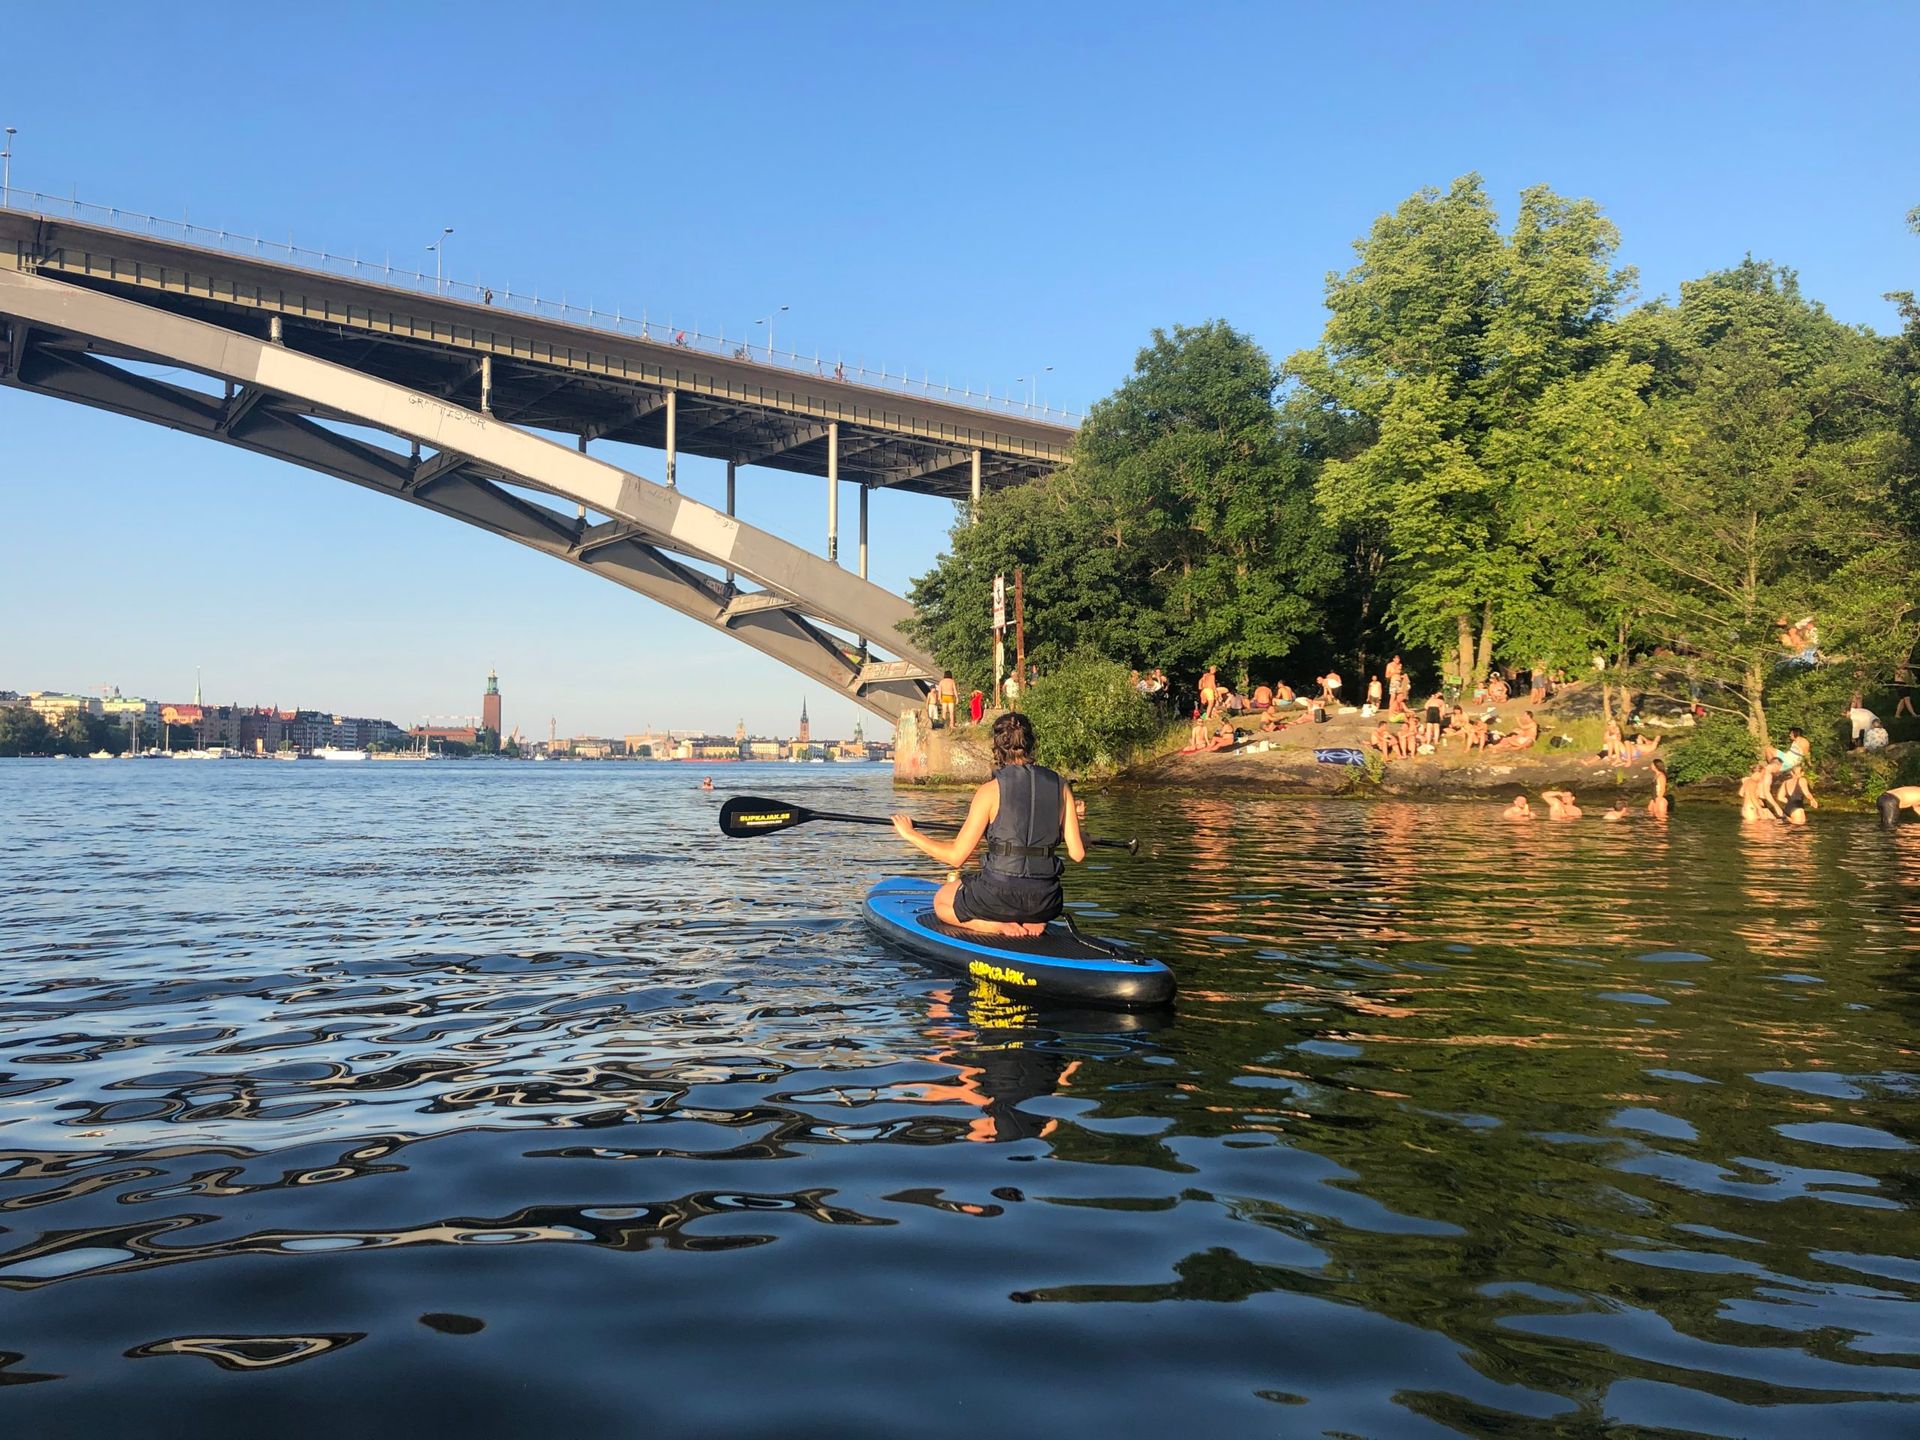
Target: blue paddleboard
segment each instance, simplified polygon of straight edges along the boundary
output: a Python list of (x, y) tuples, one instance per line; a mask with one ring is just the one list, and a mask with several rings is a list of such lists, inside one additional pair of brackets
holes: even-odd
[(1171, 1002), (1176, 988), (1171, 970), (1158, 960), (1134, 956), (1074, 932), (1062, 919), (1050, 923), (1043, 935), (1027, 938), (981, 935), (946, 925), (932, 911), (937, 883), (917, 877), (889, 877), (876, 883), (865, 898), (865, 920), (891, 945), (951, 974), (992, 983), (1014, 997), (1129, 1010), (1163, 1006)]

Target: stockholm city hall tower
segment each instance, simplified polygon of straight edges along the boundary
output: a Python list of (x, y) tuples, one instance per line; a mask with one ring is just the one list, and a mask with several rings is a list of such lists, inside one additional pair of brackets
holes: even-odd
[(483, 697), (482, 720), (482, 728), (492, 731), (497, 736), (502, 734), (501, 717), (502, 702), (498, 686), (497, 673), (490, 668)]

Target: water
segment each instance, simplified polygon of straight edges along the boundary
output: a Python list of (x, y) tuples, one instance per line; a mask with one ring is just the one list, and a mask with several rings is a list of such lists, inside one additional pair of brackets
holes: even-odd
[[(144, 1433), (784, 1436), (1920, 1434), (1919, 826), (1891, 835), (1827, 810), (1806, 833), (1743, 833), (1726, 810), (1687, 804), (1671, 825), (1506, 826), (1487, 807), (1096, 796), (1094, 828), (1143, 838), (1143, 855), (1075, 872), (1080, 921), (1168, 959), (1184, 989), (1171, 1019), (1034, 1012), (965, 992), (876, 946), (855, 917), (866, 884), (909, 863), (889, 832), (820, 824), (757, 841), (722, 841), (713, 816), (731, 787), (876, 813), (895, 803), (881, 769), (721, 766), (714, 796), (683, 766), (0, 763), (0, 1426), (9, 1437)], [(957, 799), (912, 799), (920, 814), (955, 813)]]

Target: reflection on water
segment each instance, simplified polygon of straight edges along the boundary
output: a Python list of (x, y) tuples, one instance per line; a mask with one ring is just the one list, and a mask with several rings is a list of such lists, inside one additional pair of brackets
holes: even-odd
[[(1075, 873), (1079, 921), (1167, 958), (1183, 983), (1171, 1017), (1042, 1011), (934, 976), (876, 946), (855, 918), (865, 884), (905, 862), (888, 835), (824, 825), (743, 843), (717, 837), (716, 804), (678, 767), (2, 765), (0, 789), (0, 1402), (10, 1434), (86, 1434), (135, 1412), (258, 1435), (376, 1426), (491, 1434), (1206, 1434), (1887, 1434), (1920, 1432), (1919, 835), (1823, 812), (1806, 832), (1744, 831), (1721, 809), (1683, 805), (1668, 825), (1505, 826), (1485, 807), (1096, 796), (1095, 828), (1143, 837), (1143, 855)], [(884, 771), (739, 767), (739, 785), (846, 811), (890, 806)], [(345, 1422), (342, 1396), (382, 1397)]]

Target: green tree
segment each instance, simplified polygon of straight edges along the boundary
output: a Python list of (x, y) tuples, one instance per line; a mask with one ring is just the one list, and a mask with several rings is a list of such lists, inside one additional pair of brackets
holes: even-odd
[(1887, 672), (1916, 639), (1916, 542), (1893, 503), (1896, 443), (1882, 343), (1865, 331), (1843, 326), (1801, 295), (1793, 271), (1749, 259), (1738, 267), (1683, 286), (1679, 306), (1651, 318), (1671, 358), (1657, 368), (1645, 456), (1618, 521), (1623, 546), (1617, 584), (1636, 598), (1646, 637), (1688, 658), (1690, 670), (1708, 685), (1701, 702), (1740, 714), (1754, 738), (1767, 736), (1766, 688), (1783, 674), (1782, 626), (1810, 616), (1817, 621), (1822, 663), (1843, 665), (1859, 679)]
[(1321, 407), (1358, 421), (1371, 435), (1362, 449), (1324, 465), (1317, 490), (1326, 513), (1341, 526), (1377, 529), (1385, 552), (1393, 625), (1408, 643), (1454, 648), (1449, 668), (1466, 677), (1486, 669), (1500, 625), (1524, 612), (1540, 591), (1537, 567), (1516, 524), (1516, 468), (1526, 457), (1512, 437), (1526, 432), (1543, 395), (1607, 358), (1606, 324), (1633, 281), (1632, 272), (1613, 265), (1618, 233), (1592, 201), (1563, 199), (1542, 186), (1525, 190), (1512, 234), (1504, 238), (1480, 177), (1469, 174), (1444, 192), (1426, 188), (1380, 219), (1357, 247), (1359, 264), (1327, 279), (1329, 320), (1320, 346), (1292, 357), (1288, 372)]
[(950, 550), (913, 588), (917, 635), (966, 687), (991, 683), (990, 599), (993, 576), (1024, 569), (1029, 654), (1044, 671), (1081, 651), (1133, 666), (1196, 670), (1211, 662), (1245, 670), (1273, 663), (1319, 632), (1323, 599), (1340, 574), (1331, 533), (1318, 517), (1311, 491), (1312, 463), (1282, 437), (1274, 412), (1275, 371), (1264, 351), (1222, 322), (1155, 332), (1127, 381), (1089, 414), (1068, 467), (1035, 483), (986, 497), (973, 524), (963, 515), (953, 531)]
[(54, 753), (54, 738), (42, 716), (25, 704), (0, 706), (0, 756), (9, 757)]

